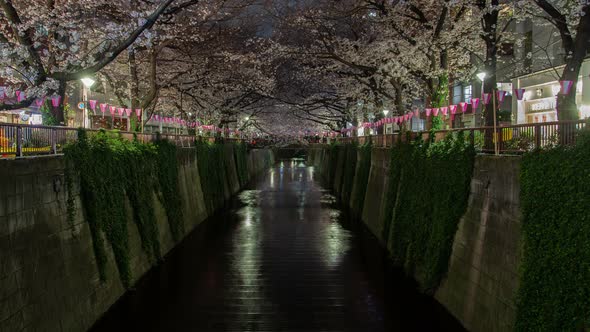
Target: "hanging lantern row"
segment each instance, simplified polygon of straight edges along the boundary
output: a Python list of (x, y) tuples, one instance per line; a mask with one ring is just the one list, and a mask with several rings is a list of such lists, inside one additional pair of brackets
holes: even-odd
[(318, 132), (317, 134), (316, 132), (314, 136), (329, 137), (335, 137), (339, 134), (336, 132)]

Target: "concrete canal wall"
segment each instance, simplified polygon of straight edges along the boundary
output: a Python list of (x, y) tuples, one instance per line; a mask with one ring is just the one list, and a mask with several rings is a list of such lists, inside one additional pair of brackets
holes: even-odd
[[(66, 186), (64, 177), (65, 163), (63, 157), (41, 157), (21, 160), (0, 160), (0, 286), (0, 331), (85, 331), (124, 294), (125, 290), (117, 274), (117, 268), (111, 247), (107, 245), (107, 281), (100, 281), (89, 224), (85, 219), (78, 185), (74, 184), (75, 208), (76, 213), (73, 220), (67, 218), (68, 212)], [(182, 206), (186, 235), (208, 217), (203, 195), (197, 162), (198, 155), (195, 149), (183, 149), (178, 151), (178, 188)], [(129, 234), (129, 262), (133, 283), (143, 276), (153, 265), (143, 250), (140, 237), (128, 199), (122, 197), (126, 202), (127, 226)], [(165, 211), (158, 193), (154, 191), (153, 198), (162, 256), (175, 247)], [(240, 189), (233, 146), (228, 144), (224, 148), (226, 171), (225, 197), (229, 197)], [(249, 178), (275, 163), (272, 150), (253, 150), (248, 153), (247, 159)]]
[[(516, 309), (515, 298), (518, 287), (518, 272), (521, 253), (521, 221), (519, 175), (520, 165), (520, 157), (500, 157), (480, 155), (476, 156), (470, 188), (468, 206), (458, 225), (458, 229), (455, 235), (447, 274), (433, 296), (443, 305), (470, 331), (509, 331), (513, 329)], [(390, 149), (373, 148), (371, 152), (370, 172), (361, 216), (363, 221), (380, 242), (391, 250), (391, 244), (386, 245), (384, 238), (386, 194), (389, 183)], [(308, 155), (308, 163), (316, 168), (327, 182), (331, 184), (335, 194), (341, 196), (345, 158), (343, 149), (332, 150), (328, 147), (310, 148)], [(355, 177), (358, 172), (363, 154), (357, 153)], [(343, 203), (351, 206), (353, 196)]]

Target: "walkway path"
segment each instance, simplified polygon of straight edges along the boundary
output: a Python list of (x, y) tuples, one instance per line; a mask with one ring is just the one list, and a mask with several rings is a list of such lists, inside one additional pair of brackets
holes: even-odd
[[(359, 224), (348, 222), (330, 194), (319, 185), (313, 167), (307, 167), (300, 161), (284, 161), (269, 171), (249, 190), (243, 191), (233, 203), (233, 207), (215, 216), (196, 231), (156, 269), (106, 315), (95, 327), (96, 331), (368, 331), (452, 331), (462, 329), (441, 307), (428, 297), (415, 294), (411, 283), (396, 270), (389, 267), (381, 249)], [(352, 230), (345, 224), (353, 224), (357, 230)]]

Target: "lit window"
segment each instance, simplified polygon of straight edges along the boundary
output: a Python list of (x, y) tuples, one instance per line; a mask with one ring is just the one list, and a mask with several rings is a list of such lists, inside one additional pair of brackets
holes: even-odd
[(472, 86), (470, 85), (463, 87), (463, 95), (464, 99), (462, 99), (466, 102), (470, 102), (470, 101), (472, 97)]
[(462, 94), (462, 87), (459, 85), (458, 85), (453, 88), (453, 97), (452, 104), (458, 105), (457, 104), (462, 101), (461, 96), (462, 98), (461, 92)]

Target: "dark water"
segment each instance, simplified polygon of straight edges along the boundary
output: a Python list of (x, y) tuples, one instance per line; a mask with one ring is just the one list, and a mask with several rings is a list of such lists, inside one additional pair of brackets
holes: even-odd
[(228, 208), (206, 221), (166, 258), (165, 262), (152, 271), (96, 324), (92, 331), (386, 331), (463, 331), (461, 327), (437, 302), (415, 292), (413, 283), (392, 267), (374, 237), (357, 221), (350, 220), (340, 208), (334, 197), (318, 183), (316, 171), (299, 160), (282, 161), (262, 176), (231, 202)]

